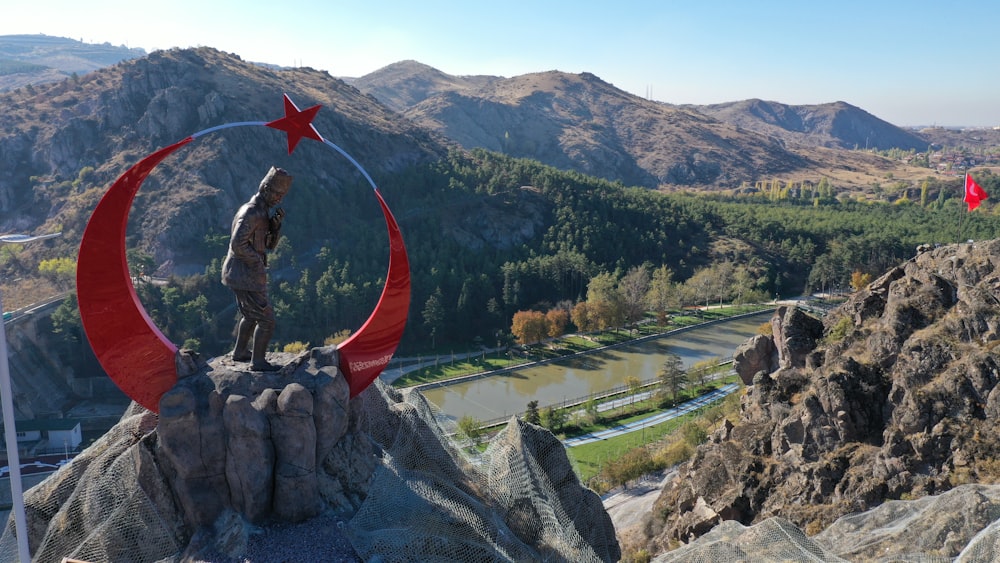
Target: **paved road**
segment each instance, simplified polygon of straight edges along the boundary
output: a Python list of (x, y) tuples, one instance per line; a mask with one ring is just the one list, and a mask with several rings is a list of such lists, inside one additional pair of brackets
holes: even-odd
[(719, 389), (675, 407), (643, 419), (600, 431), (563, 440), (565, 447), (573, 447), (602, 440), (607, 438), (641, 430), (646, 427), (664, 422), (682, 416), (719, 400), (739, 389), (739, 385), (735, 383), (725, 385)]

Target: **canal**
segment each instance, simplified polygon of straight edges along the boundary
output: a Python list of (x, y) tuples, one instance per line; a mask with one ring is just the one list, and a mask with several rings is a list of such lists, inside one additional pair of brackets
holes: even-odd
[(656, 378), (667, 355), (674, 354), (680, 357), (685, 368), (703, 360), (719, 357), (728, 361), (737, 347), (757, 332), (759, 326), (771, 319), (772, 311), (691, 328), (652, 339), (565, 358), (553, 362), (444, 385), (426, 387), (420, 392), (445, 414), (456, 419), (469, 415), (480, 421), (487, 421), (523, 412), (530, 400), (538, 400), (541, 406), (560, 405), (623, 385), (627, 377), (633, 376), (644, 382)]

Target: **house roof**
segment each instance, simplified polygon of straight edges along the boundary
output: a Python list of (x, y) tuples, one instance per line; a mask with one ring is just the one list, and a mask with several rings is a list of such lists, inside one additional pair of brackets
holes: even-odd
[[(32, 431), (70, 431), (80, 424), (80, 420), (64, 418), (65, 419), (36, 419), (15, 421), (16, 430), (21, 432)], [(4, 426), (0, 425), (0, 431)]]

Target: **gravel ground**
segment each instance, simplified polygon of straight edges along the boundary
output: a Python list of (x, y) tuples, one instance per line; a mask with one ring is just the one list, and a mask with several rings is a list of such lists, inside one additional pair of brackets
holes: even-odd
[(627, 490), (622, 490), (603, 499), (604, 506), (611, 518), (617, 531), (621, 532), (642, 522), (644, 516), (649, 514), (665, 483), (676, 474), (676, 469), (654, 473), (646, 476)]
[(324, 514), (298, 524), (280, 523), (263, 526), (249, 537), (247, 552), (243, 557), (236, 559), (224, 556), (206, 558), (203, 563), (307, 563), (311, 562), (336, 563), (347, 563), (362, 562), (345, 536), (346, 522), (332, 515)]

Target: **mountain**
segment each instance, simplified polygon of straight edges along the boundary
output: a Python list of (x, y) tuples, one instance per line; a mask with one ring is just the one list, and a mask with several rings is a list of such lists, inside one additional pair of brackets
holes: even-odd
[(126, 60), (145, 56), (146, 52), (140, 48), (130, 48), (123, 46), (113, 46), (108, 43), (100, 44), (90, 44), (66, 38), (37, 34), (39, 35), (0, 35), (0, 92), (13, 89), (30, 84), (37, 84), (58, 81), (74, 74), (81, 75)]
[(360, 78), (344, 79), (348, 83), (369, 94), (396, 111), (403, 112), (407, 109), (434, 95), (447, 92), (472, 91), (502, 79), (498, 77), (485, 75), (467, 76), (455, 76), (444, 73), (427, 65), (411, 60), (391, 64)]
[[(202, 130), (223, 124), (268, 121), (282, 116), (281, 95), (323, 106), (314, 123), (326, 138), (352, 152), (364, 149), (363, 159), (370, 174), (382, 179), (417, 164), (435, 161), (445, 153), (447, 145), (331, 75), (307, 68), (280, 70), (262, 67), (210, 48), (161, 51), (60, 82), (0, 93), (0, 231), (31, 231), (45, 224), (64, 233), (56, 244), (77, 246), (88, 214), (111, 182), (145, 155)], [(284, 166), (296, 177), (302, 210), (298, 220), (288, 222), (292, 229), (307, 227), (318, 228), (321, 209), (338, 209), (347, 223), (367, 215), (353, 206), (371, 203), (368, 191), (356, 188), (364, 181), (350, 163), (317, 143), (303, 143), (289, 156), (283, 134), (266, 127), (237, 127), (214, 133), (159, 165), (135, 203), (132, 212), (137, 229), (132, 242), (154, 256), (156, 264), (172, 264), (172, 273), (203, 271), (206, 262), (204, 235), (228, 233), (232, 212), (249, 197), (270, 165)], [(368, 216), (378, 220), (378, 210)]]
[[(1000, 413), (1000, 361), (997, 356), (999, 303), (993, 296), (1000, 273), (993, 258), (1000, 249), (1000, 240), (919, 248), (915, 257), (889, 270), (819, 321), (795, 308), (780, 309), (771, 322), (772, 335), (755, 337), (736, 353), (737, 370), (748, 384), (738, 419), (721, 427), (664, 488), (653, 510), (647, 538), (657, 549), (701, 535), (726, 519), (748, 525), (779, 516), (813, 535), (843, 516), (885, 505), (888, 512), (903, 513), (902, 505), (886, 502), (936, 495), (968, 483), (991, 484), (1000, 480), (1000, 430), (995, 422)], [(845, 549), (858, 549), (846, 557), (885, 558), (920, 552), (954, 558), (982, 527), (996, 528), (997, 512), (978, 508), (985, 498), (973, 491), (973, 505), (956, 512), (960, 520), (973, 513), (984, 515), (960, 535), (948, 524), (948, 535), (876, 546), (861, 538)], [(853, 522), (843, 522), (839, 530), (855, 528)]]
[(645, 100), (620, 90), (589, 73), (575, 75), (551, 70), (494, 81), (477, 89), (452, 90), (436, 94), (406, 109), (403, 114), (419, 125), (451, 138), (466, 148), (480, 147), (518, 157), (532, 158), (549, 165), (623, 183), (654, 188), (665, 185), (735, 187), (755, 174), (777, 174), (806, 166), (805, 159), (784, 149), (777, 141), (744, 132), (695, 112)]
[(755, 99), (709, 105), (686, 106), (724, 122), (799, 145), (849, 149), (877, 149), (886, 150), (894, 148), (922, 151), (927, 150), (929, 142), (920, 136), (882, 120), (859, 108), (841, 101), (826, 104), (810, 105), (791, 105)]
[[(479, 147), (519, 157), (532, 158), (549, 165), (631, 185), (658, 188), (732, 189), (777, 177), (788, 180), (817, 182), (825, 175), (841, 184), (862, 187), (879, 181), (888, 170), (900, 168), (898, 164), (863, 151), (843, 151), (878, 139), (879, 147), (897, 142), (903, 147), (926, 146), (919, 138), (844, 103), (798, 108), (773, 104), (769, 109), (785, 115), (767, 120), (748, 114), (750, 102), (733, 105), (729, 111), (700, 106), (676, 106), (643, 99), (623, 91), (589, 73), (575, 74), (554, 71), (511, 77), (453, 77), (425, 65), (410, 61), (382, 68), (353, 82), (356, 86), (399, 111), (419, 125), (451, 138), (467, 149)], [(894, 170), (895, 177), (916, 177), (927, 172)]]

